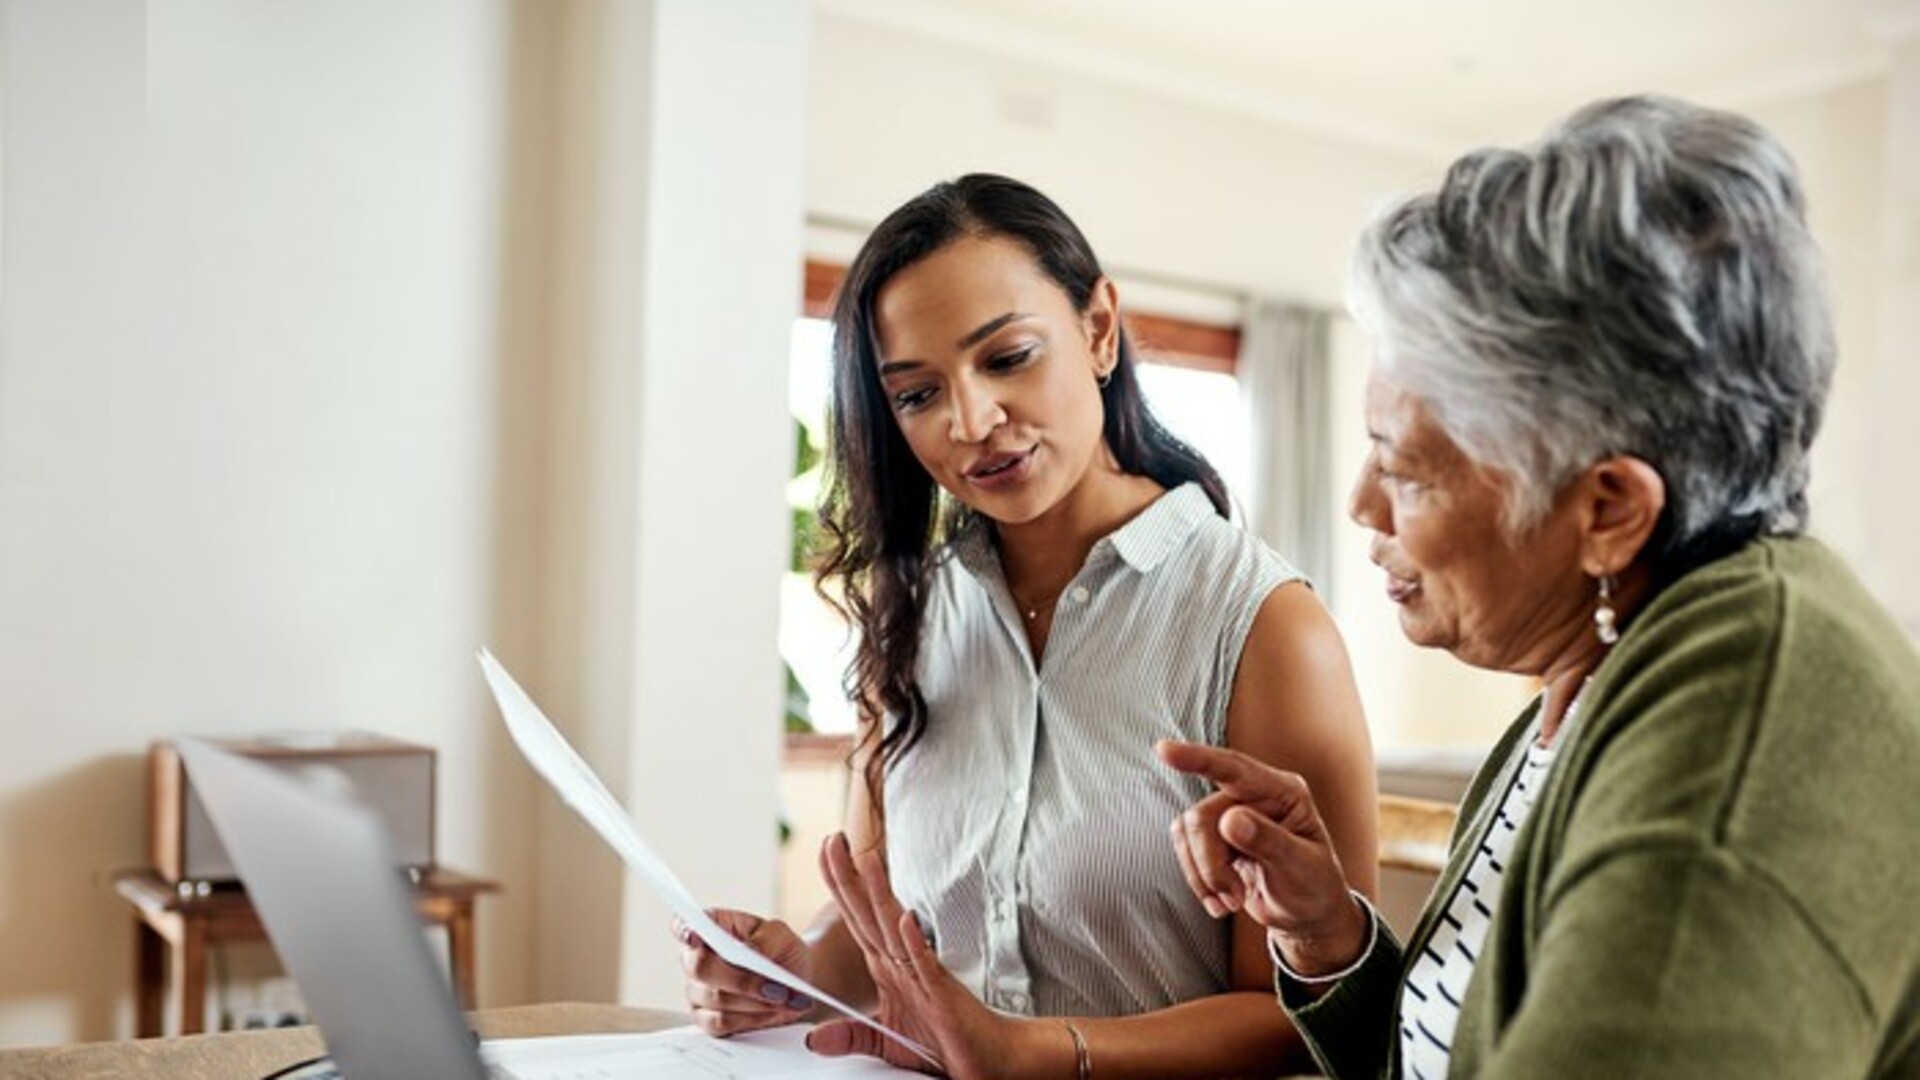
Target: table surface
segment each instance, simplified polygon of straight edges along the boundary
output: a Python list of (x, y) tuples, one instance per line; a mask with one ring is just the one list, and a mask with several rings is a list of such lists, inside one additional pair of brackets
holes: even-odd
[[(135, 1077), (200, 1078), (207, 1080), (242, 1080), (263, 1077), (288, 1066), (318, 1056), (324, 1048), (314, 1027), (93, 1043), (41, 1049), (0, 1050), (0, 1077), (56, 1080), (100, 1080)], [(564, 1003), (483, 1010), (470, 1015), (482, 1038), (509, 1038), (554, 1035), (645, 1032), (683, 1025), (689, 1018), (680, 1013), (619, 1006)]]

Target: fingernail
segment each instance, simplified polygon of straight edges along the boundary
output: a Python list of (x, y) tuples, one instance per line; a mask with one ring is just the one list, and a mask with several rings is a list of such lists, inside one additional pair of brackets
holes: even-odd
[(787, 987), (776, 982), (769, 981), (762, 984), (759, 994), (766, 1000), (775, 1004), (787, 1003), (792, 994)]
[(1225, 825), (1228, 839), (1237, 842), (1248, 842), (1254, 839), (1256, 830), (1253, 822), (1246, 815), (1234, 815)]
[(1217, 899), (1211, 896), (1202, 899), (1203, 907), (1212, 918), (1219, 918), (1226, 913)]
[(807, 994), (793, 993), (787, 1003), (789, 1007), (795, 1010), (803, 1011), (812, 1009), (815, 1003)]

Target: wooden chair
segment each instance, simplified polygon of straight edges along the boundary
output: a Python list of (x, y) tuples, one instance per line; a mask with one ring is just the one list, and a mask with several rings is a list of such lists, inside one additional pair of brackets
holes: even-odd
[(1449, 803), (1382, 793), (1379, 797), (1379, 858), (1382, 867), (1437, 875), (1445, 867), (1449, 842), (1457, 816), (1457, 807)]
[(1457, 808), (1451, 803), (1382, 793), (1379, 798), (1380, 913), (1403, 939), (1410, 933), (1447, 859), (1448, 843), (1457, 815)]

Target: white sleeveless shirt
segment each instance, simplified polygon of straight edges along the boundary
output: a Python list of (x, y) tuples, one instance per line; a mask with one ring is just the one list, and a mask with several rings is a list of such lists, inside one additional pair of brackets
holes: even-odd
[(1255, 538), (1217, 514), (1200, 486), (1188, 484), (1167, 493), (1115, 533), (1099, 541), (1058, 600), (1038, 671), (986, 525), (978, 523), (955, 538), (930, 583), (918, 680), (929, 711), (923, 738), (889, 773), (885, 787), (887, 848), (895, 889), (931, 932), (941, 961), (989, 1006), (1016, 1014), (1106, 1016), (1135, 1014), (1226, 991), (1230, 984), (1230, 923), (1209, 918), (1185, 884), (1167, 834), (1172, 820), (1211, 789), (1160, 764), (1152, 748), (1163, 737), (1221, 746), (1235, 673), (1251, 623), (1271, 590), (1299, 575)]

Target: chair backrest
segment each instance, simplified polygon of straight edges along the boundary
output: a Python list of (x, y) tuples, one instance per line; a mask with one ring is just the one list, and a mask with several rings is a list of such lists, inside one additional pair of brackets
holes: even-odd
[(1382, 793), (1379, 797), (1379, 858), (1382, 867), (1437, 874), (1445, 867), (1449, 842), (1457, 817), (1457, 807), (1449, 803)]
[(487, 1075), (453, 992), (428, 947), (418, 916), (405, 890), (383, 819), (363, 803), (340, 771), (312, 767), (298, 776), (188, 737), (175, 742), (189, 776), (275, 948), (299, 986), (339, 1074), (359, 1080), (411, 1080), (418, 1077), (481, 1079)]

